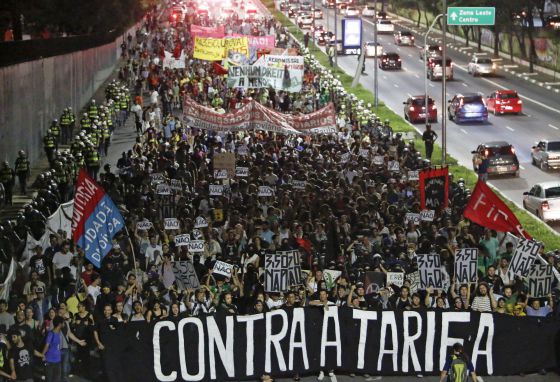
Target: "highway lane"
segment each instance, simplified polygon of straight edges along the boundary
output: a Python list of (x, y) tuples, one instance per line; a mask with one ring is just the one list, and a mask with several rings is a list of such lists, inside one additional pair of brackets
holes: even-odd
[[(471, 168), (471, 151), (480, 143), (495, 140), (506, 140), (514, 145), (522, 167), (519, 178), (504, 177), (494, 178), (489, 181), (509, 198), (521, 206), (523, 192), (529, 189), (536, 182), (559, 179), (559, 172), (545, 172), (531, 165), (530, 148), (537, 139), (544, 138), (552, 139), (560, 137), (560, 131), (554, 128), (560, 126), (560, 100), (558, 94), (517, 78), (509, 78), (501, 74), (496, 77), (487, 78), (473, 77), (466, 72), (466, 65), (470, 57), (453, 50), (449, 50), (449, 56), (454, 62), (454, 80), (447, 82), (447, 100), (457, 93), (475, 92), (487, 95), (500, 88), (514, 89), (524, 96), (524, 115), (516, 116), (490, 116), (488, 124), (466, 124), (458, 125), (451, 121), (447, 122), (448, 140), (448, 151), (464, 165)], [(403, 102), (409, 94), (424, 94), (424, 63), (419, 58), (419, 47), (395, 46), (392, 34), (378, 35), (378, 39), (385, 51), (395, 51), (400, 54), (403, 64), (403, 71), (387, 71), (379, 70), (379, 95), (381, 100), (400, 115), (403, 115)], [(354, 74), (357, 63), (357, 56), (338, 56), (338, 63), (346, 72)], [(441, 114), (441, 104), (447, 105), (441, 99), (441, 82), (429, 82), (429, 93), (435, 100)], [(373, 91), (373, 59), (368, 59), (366, 65), (367, 76), (361, 77), (361, 83), (369, 89)], [(318, 24), (334, 26), (334, 11), (324, 9), (325, 20), (317, 20)], [(373, 25), (366, 19), (364, 25), (364, 40), (373, 42)], [(435, 130), (441, 137), (441, 123), (433, 124)], [(415, 125), (419, 131), (423, 131), (423, 124)]]

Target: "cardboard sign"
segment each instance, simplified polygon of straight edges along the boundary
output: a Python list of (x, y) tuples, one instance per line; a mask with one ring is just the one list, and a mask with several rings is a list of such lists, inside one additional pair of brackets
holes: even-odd
[(156, 190), (156, 194), (161, 195), (171, 195), (171, 189), (169, 185), (164, 183), (160, 183), (159, 185), (158, 183)]
[(523, 238), (519, 238), (516, 248), (515, 252), (510, 263), (508, 270), (512, 272), (512, 274), (523, 277), (527, 276), (530, 270), (536, 259), (540, 249), (540, 245), (537, 241), (530, 240)]
[(429, 254), (416, 254), (416, 260), (418, 265), (418, 269), (420, 276), (420, 288), (425, 289), (432, 287), (438, 289), (443, 289), (443, 275), (441, 267), (441, 259), (439, 253), (431, 253)]
[(384, 163), (384, 156), (374, 156), (373, 159), (373, 163), (376, 165), (383, 165)]
[(418, 270), (417, 271), (407, 274), (405, 280), (409, 280), (410, 284), (410, 292), (413, 293), (417, 292), (420, 287), (420, 274)]
[(163, 174), (161, 173), (154, 173), (150, 174), (150, 179), (153, 184), (155, 184), (160, 183), (165, 181), (165, 178)]
[(181, 191), (183, 190), (181, 180), (177, 179), (171, 179), (170, 182), (170, 186), (171, 190), (177, 191)]
[(368, 158), (370, 153), (368, 149), (360, 149), (359, 152), (359, 156), (360, 156), (367, 159)]
[(209, 195), (212, 196), (222, 196), (224, 191), (224, 186), (222, 185), (209, 184)]
[(531, 296), (536, 298), (543, 297), (547, 297), (551, 293), (552, 289), (552, 284), (554, 280), (552, 266), (548, 264), (533, 264), (528, 274), (526, 283), (528, 284), (529, 292)]
[(204, 237), (202, 233), (199, 229), (193, 229), (191, 233), (192, 238), (195, 240), (203, 240)]
[(267, 186), (259, 186), (258, 192), (258, 196), (261, 197), (271, 197), (274, 195), (274, 191), (271, 187)]
[(454, 269), (456, 284), (462, 284), (476, 282), (478, 278), (477, 274), (478, 248), (463, 248), (456, 251), (455, 256)]
[(341, 161), (342, 163), (346, 163), (350, 160), (351, 156), (351, 154), (352, 153), (348, 152), (341, 155)]
[(433, 210), (422, 210), (420, 213), (420, 217), (421, 221), (429, 221), (429, 222), (433, 221), (435, 215), (435, 211)]
[(389, 161), (387, 165), (387, 169), (392, 172), (396, 172), (400, 171), (400, 165), (398, 161), (396, 161), (392, 160), (394, 161)]
[(165, 218), (164, 221), (164, 229), (167, 230), (175, 230), (180, 229), (180, 223), (177, 218)]
[(226, 170), (229, 178), (233, 178), (235, 175), (235, 163), (236, 161), (234, 153), (226, 152), (224, 153), (218, 153), (214, 154), (213, 161), (213, 167), (214, 171), (219, 170)]
[(247, 167), (236, 167), (236, 177), (248, 177), (249, 175), (249, 168)]
[(295, 189), (300, 189), (304, 190), (306, 188), (307, 182), (305, 181), (296, 180), (292, 180), (292, 187)]
[(150, 221), (146, 220), (142, 220), (144, 221), (137, 222), (136, 227), (137, 230), (147, 230), (151, 229), (153, 225)]
[(186, 246), (190, 242), (190, 238), (189, 234), (181, 234), (183, 235), (179, 235), (175, 236), (175, 246)]
[(212, 274), (217, 274), (222, 275), (228, 278), (231, 278), (233, 271), (233, 265), (218, 260), (214, 265), (213, 269)]
[(177, 285), (179, 290), (194, 289), (198, 288), (200, 285), (196, 272), (193, 265), (190, 261), (177, 261), (173, 263), (173, 271)]
[(208, 227), (208, 223), (206, 219), (202, 216), (199, 216), (195, 219), (194, 228), (203, 228)]
[(292, 286), (301, 285), (303, 282), (301, 268), (299, 251), (283, 251), (272, 254), (269, 253), (265, 254), (265, 292), (285, 292)]
[(419, 225), (421, 220), (420, 215), (419, 213), (406, 213), (405, 216), (405, 224), (408, 224), (411, 220), (415, 225)]
[(409, 170), (408, 173), (408, 179), (409, 181), (416, 180), (416, 181), (419, 180), (419, 171), (417, 170)]
[(191, 240), (186, 244), (189, 252), (196, 253), (204, 252), (205, 248), (205, 244), (204, 240)]
[(402, 287), (404, 283), (405, 277), (404, 273), (402, 272), (387, 272), (387, 283), (386, 281), (387, 286), (392, 285), (399, 286), (397, 287)]

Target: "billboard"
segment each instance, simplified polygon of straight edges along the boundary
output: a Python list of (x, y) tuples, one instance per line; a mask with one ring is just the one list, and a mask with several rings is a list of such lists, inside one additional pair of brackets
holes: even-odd
[(349, 55), (357, 55), (361, 54), (362, 42), (362, 20), (358, 18), (354, 18), (350, 19), (342, 19), (342, 45), (343, 53)]

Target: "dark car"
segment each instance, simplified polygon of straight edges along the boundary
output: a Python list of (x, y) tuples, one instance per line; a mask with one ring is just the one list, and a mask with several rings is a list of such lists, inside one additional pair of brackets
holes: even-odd
[(288, 12), (288, 17), (293, 18), (295, 18), (300, 11), (300, 5), (298, 4), (293, 4), (289, 7)]
[(442, 50), (443, 50), (442, 46), (438, 45), (426, 45), (425, 47), (420, 49), (419, 54), (420, 60), (424, 60), (425, 55), (428, 58), (433, 57), (437, 57), (442, 55)]
[(312, 9), (312, 4), (309, 2), (305, 2), (301, 3), (301, 10), (307, 11), (311, 11)]
[(425, 104), (425, 95), (410, 96), (404, 103), (404, 118), (412, 123), (423, 121), (425, 121), (427, 117), (429, 122), (436, 123), (437, 121), (437, 108), (433, 98), (428, 97), (428, 111), (426, 111)]
[(402, 67), (401, 59), (399, 55), (400, 54), (398, 54), (394, 52), (387, 52), (382, 54), (379, 60), (379, 68), (384, 69), (382, 70), (389, 69), (401, 69)]
[(473, 157), (473, 168), (476, 172), (478, 168), (477, 162), (484, 156), (488, 159), (488, 175), (512, 175), (518, 178), (519, 174), (519, 162), (513, 146), (505, 141), (495, 141), (482, 144), (479, 145), (476, 150), (472, 151)]
[(285, 2), (280, 3), (280, 10), (282, 11), (286, 11), (288, 10), (290, 6), (288, 2), (287, 1), (283, 1)]
[(477, 122), (486, 122), (488, 119), (488, 110), (481, 95), (474, 93), (469, 93), (465, 94), (456, 94), (450, 101), (449, 99), (448, 114), (449, 120), (453, 120), (458, 124), (464, 122), (472, 121)]

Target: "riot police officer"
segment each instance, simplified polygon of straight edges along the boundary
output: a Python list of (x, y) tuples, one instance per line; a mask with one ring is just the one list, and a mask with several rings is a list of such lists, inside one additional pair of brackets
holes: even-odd
[(4, 203), (7, 205), (12, 205), (13, 188), (15, 181), (15, 172), (9, 165), (9, 161), (4, 161), (0, 170), (0, 180), (4, 188)]
[(15, 166), (15, 171), (19, 181), (20, 189), (21, 194), (25, 195), (27, 188), (27, 180), (30, 174), (30, 163), (26, 156), (25, 150), (20, 150), (18, 154), (18, 158), (16, 159)]

